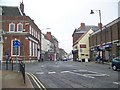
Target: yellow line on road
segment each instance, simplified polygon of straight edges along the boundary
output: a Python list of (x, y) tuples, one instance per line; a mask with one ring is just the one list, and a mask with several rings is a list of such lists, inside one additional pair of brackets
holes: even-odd
[(46, 89), (43, 85), (38, 79), (36, 76), (31, 73), (36, 80), (37, 80), (44, 90), (46, 90)]
[(41, 87), (36, 80), (34, 78), (34, 76), (33, 76), (28, 73), (27, 73), (34, 81), (36, 84), (40, 89), (41, 90), (43, 89)]

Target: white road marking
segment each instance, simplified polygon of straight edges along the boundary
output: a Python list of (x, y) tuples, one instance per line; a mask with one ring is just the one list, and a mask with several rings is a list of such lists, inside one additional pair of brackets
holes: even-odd
[(87, 71), (94, 74), (99, 73), (97, 72), (91, 71)]
[(72, 70), (75, 71), (82, 71), (80, 72), (84, 71), (83, 72), (88, 70)]
[(44, 74), (44, 72), (38, 72), (35, 74)]
[(48, 72), (48, 74), (53, 74), (57, 72), (55, 72)]
[(68, 72), (70, 73), (82, 76), (90, 78), (93, 78), (91, 79), (95, 78), (95, 77), (84, 75), (86, 74), (81, 74), (72, 72)]
[(115, 84), (119, 85), (119, 83), (117, 82), (112, 82)]
[(71, 71), (62, 71), (59, 73), (66, 73)]
[(104, 74), (86, 74), (84, 75), (91, 76), (108, 76), (110, 75)]

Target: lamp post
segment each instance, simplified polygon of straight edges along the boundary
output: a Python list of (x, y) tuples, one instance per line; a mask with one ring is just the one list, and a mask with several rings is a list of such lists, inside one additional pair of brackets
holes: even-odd
[[(100, 22), (99, 20), (100, 24), (100, 49), (102, 52), (102, 47), (103, 49), (102, 44), (102, 29), (101, 16), (101, 10), (95, 10), (91, 10), (90, 14), (94, 14), (94, 11), (98, 12), (99, 14), (99, 18)], [(102, 54), (101, 57), (102, 58)], [(100, 53), (100, 52), (99, 51), (99, 53)], [(103, 52), (102, 53), (103, 55)], [(104, 60), (102, 60), (102, 61), (103, 61)]]

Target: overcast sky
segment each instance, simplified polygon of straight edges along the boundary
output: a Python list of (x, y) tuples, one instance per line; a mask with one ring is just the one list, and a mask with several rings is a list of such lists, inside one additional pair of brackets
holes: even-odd
[[(87, 25), (98, 25), (99, 21), (99, 16), (98, 12), (95, 12), (95, 14), (90, 15), (90, 10), (92, 9), (97, 10), (101, 10), (102, 18), (102, 22), (104, 26), (118, 17), (118, 1), (120, 0), (23, 0), (26, 15), (30, 16), (35, 22), (40, 29), (42, 29), (42, 33), (46, 33), (46, 31), (51, 31), (52, 35), (53, 35), (58, 39), (59, 43), (59, 47), (65, 49), (66, 52), (71, 52), (72, 48), (72, 35), (75, 28), (79, 28), (80, 27), (80, 23), (83, 22)], [(18, 8), (21, 1), (22, 3), (22, 0), (0, 0), (0, 4), (2, 5), (13, 6), (18, 6)], [(46, 28), (52, 28), (50, 29), (44, 29)]]

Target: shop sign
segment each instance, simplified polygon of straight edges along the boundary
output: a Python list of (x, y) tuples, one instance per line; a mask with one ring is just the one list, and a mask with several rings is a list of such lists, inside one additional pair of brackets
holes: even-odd
[(80, 44), (80, 48), (86, 48), (86, 44)]

